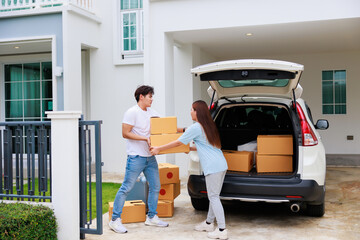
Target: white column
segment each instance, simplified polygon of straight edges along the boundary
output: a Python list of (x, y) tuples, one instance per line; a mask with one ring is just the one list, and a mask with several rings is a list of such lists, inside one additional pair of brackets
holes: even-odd
[(75, 111), (73, 112), (57, 111), (59, 112), (46, 112), (47, 116), (51, 119), (51, 129), (52, 173), (52, 202), (57, 220), (58, 224), (58, 240), (78, 240), (80, 236), (79, 215), (79, 146), (78, 131), (79, 133), (78, 122), (82, 112)]

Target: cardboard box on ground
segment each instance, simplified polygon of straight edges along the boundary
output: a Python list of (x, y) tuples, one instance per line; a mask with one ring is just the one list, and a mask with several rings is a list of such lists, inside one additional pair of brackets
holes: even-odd
[[(180, 193), (179, 167), (175, 165), (167, 163), (159, 163), (159, 173), (161, 188), (159, 193), (159, 197), (157, 211), (159, 217), (172, 217), (174, 213), (174, 200)], [(125, 203), (121, 217), (123, 223), (144, 222), (146, 219), (146, 204), (142, 200), (148, 198), (148, 187), (143, 185), (145, 184), (147, 185), (145, 177), (141, 175), (138, 179), (134, 187), (128, 195), (139, 199), (135, 199), (127, 201)], [(113, 202), (109, 202), (109, 219), (111, 219), (113, 208)], [(136, 215), (129, 218), (128, 214)], [(143, 209), (142, 209), (138, 206), (143, 206)]]
[[(127, 223), (144, 222), (146, 219), (146, 208), (145, 203), (141, 200), (132, 200), (128, 201), (125, 201), (121, 216), (122, 223)], [(111, 218), (113, 210), (113, 202), (109, 202), (109, 220), (111, 220)]]

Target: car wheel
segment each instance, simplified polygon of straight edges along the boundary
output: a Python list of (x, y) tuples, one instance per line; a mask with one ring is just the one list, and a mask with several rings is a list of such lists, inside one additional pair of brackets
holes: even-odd
[(318, 205), (314, 205), (308, 204), (307, 207), (306, 211), (307, 215), (315, 217), (321, 217), (323, 216), (325, 212), (325, 207), (323, 202), (322, 204)]
[(208, 210), (209, 206), (209, 200), (206, 198), (191, 198), (191, 202), (193, 207), (197, 210), (202, 210), (200, 211)]

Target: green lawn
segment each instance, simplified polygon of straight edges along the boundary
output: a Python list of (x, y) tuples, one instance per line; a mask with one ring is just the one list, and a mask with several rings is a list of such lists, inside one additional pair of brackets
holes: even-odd
[[(38, 180), (36, 177), (35, 182), (35, 196), (39, 196), (40, 195), (39, 192)], [(21, 195), (28, 195), (28, 185), (27, 183), (23, 185), (23, 194)], [(50, 196), (50, 180), (48, 180), (47, 183), (47, 187), (48, 191), (45, 194), (45, 196)], [(18, 194), (16, 190), (16, 186), (14, 182), (13, 191), (12, 195), (13, 194)], [(19, 198), (13, 198), (13, 200), (22, 200)], [(24, 201), (32, 201), (27, 198), (24, 199)], [(35, 199), (34, 201), (39, 202), (40, 200), (38, 199)], [(48, 199), (44, 202), (50, 202), (50, 200)], [(42, 201), (44, 201), (45, 200), (41, 200)]]
[[(102, 210), (103, 214), (109, 211), (109, 206), (108, 202), (113, 202), (116, 194), (121, 185), (120, 183), (113, 183), (103, 182), (102, 185)], [(95, 206), (96, 200), (96, 184), (94, 183), (92, 183), (92, 203), (93, 203), (91, 207), (92, 213), (92, 218), (96, 218), (96, 204)], [(89, 203), (89, 198), (88, 201)], [(89, 215), (88, 218), (89, 220)]]
[[(109, 206), (108, 202), (113, 202), (116, 194), (121, 185), (120, 183), (113, 183), (103, 182), (102, 185), (102, 210), (103, 214), (109, 211)], [(92, 218), (96, 218), (96, 183), (91, 183), (91, 197), (92, 203), (91, 207), (92, 213)], [(35, 179), (35, 195), (39, 195), (38, 186), (38, 179)], [(27, 195), (28, 193), (28, 184), (24, 184), (24, 191), (23, 195)], [(13, 189), (13, 194), (17, 194), (15, 185)], [(48, 180), (48, 188), (50, 191), (50, 183)], [(49, 190), (46, 194), (48, 197), (50, 194)], [(20, 200), (20, 198), (15, 198), (12, 200)], [(36, 202), (39, 202), (39, 199), (35, 199)], [(87, 189), (89, 189), (89, 185), (87, 183)], [(29, 199), (25, 198), (24, 200), (26, 201)], [(46, 200), (46, 202), (50, 202), (50, 200)], [(88, 221), (90, 217), (88, 213)], [(89, 203), (89, 197), (88, 199), (88, 205)]]

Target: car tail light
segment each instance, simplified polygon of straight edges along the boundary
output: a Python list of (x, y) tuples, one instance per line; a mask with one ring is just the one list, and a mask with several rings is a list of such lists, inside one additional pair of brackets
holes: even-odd
[(286, 196), (286, 198), (302, 198), (302, 196)]
[(318, 144), (318, 141), (316, 136), (306, 119), (305, 115), (300, 105), (301, 104), (296, 104), (296, 106), (298, 114), (300, 121), (301, 128), (302, 134), (303, 146), (313, 146)]
[(213, 110), (215, 106), (215, 102), (214, 102), (209, 106), (209, 110)]

